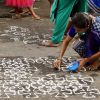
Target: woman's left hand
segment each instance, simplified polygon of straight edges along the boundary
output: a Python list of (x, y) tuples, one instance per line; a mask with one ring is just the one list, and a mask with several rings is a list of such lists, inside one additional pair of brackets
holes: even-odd
[(86, 63), (88, 58), (82, 58), (84, 59), (80, 60), (80, 63), (78, 68), (78, 72), (83, 68)]

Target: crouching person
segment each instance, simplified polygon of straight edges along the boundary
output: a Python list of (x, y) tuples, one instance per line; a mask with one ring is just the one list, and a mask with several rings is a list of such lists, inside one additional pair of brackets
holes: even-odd
[(54, 63), (54, 68), (58, 68), (61, 64), (62, 58), (70, 42), (74, 37), (77, 33), (79, 37), (79, 41), (78, 39), (77, 42), (74, 43), (74, 47), (73, 47), (76, 52), (80, 55), (82, 59), (81, 58), (78, 69), (79, 72), (82, 68), (83, 67), (87, 64), (89, 64), (91, 70), (93, 70), (97, 69), (100, 65), (100, 60), (99, 62), (100, 54), (100, 17), (98, 16), (99, 17), (94, 17), (91, 15), (89, 15), (85, 13), (77, 13), (71, 18), (70, 25), (71, 23), (70, 27), (71, 25), (69, 32), (68, 32), (65, 40), (63, 41), (61, 50), (60, 54), (58, 58)]

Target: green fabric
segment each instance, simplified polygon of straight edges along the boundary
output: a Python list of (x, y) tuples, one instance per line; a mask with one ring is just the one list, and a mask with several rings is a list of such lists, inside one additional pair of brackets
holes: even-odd
[(51, 8), (50, 15), (50, 19), (55, 22), (54, 29), (53, 34), (52, 32), (51, 42), (54, 43), (60, 43), (62, 41), (66, 28), (66, 27), (68, 23), (68, 19), (71, 13), (73, 8), (75, 5), (75, 4), (79, 3), (78, 6), (77, 12), (86, 12), (87, 8), (87, 0), (54, 0), (54, 2)]

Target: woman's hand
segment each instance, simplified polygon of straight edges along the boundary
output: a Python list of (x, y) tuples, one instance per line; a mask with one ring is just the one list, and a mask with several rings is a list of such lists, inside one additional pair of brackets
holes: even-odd
[(60, 70), (60, 66), (61, 66), (62, 59), (56, 59), (53, 64), (53, 67)]
[(80, 63), (78, 68), (78, 72), (82, 69), (87, 62), (88, 58), (84, 58), (80, 60)]

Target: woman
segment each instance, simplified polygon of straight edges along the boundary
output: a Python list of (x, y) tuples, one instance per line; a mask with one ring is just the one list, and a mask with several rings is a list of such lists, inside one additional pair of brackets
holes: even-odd
[(80, 45), (79, 45), (75, 47), (74, 46), (75, 52), (76, 50), (81, 57), (83, 59), (80, 62), (80, 64), (78, 68), (78, 71), (80, 71), (83, 66), (88, 63), (88, 64), (92, 66), (91, 69), (92, 70), (93, 70), (97, 69), (100, 65), (100, 60), (99, 62), (100, 54), (100, 17), (94, 17), (90, 15), (83, 13), (78, 13), (74, 15), (71, 19), (71, 26), (70, 30), (67, 35), (67, 36), (62, 45), (62, 49), (61, 50), (60, 55), (56, 61), (55, 63), (54, 61), (54, 67), (57, 68), (61, 65), (61, 61), (66, 49), (68, 46), (68, 45), (70, 42), (78, 32), (79, 37), (82, 42), (77, 44), (82, 44)]

